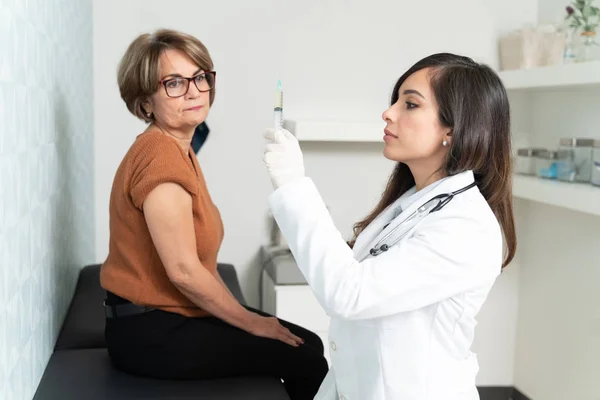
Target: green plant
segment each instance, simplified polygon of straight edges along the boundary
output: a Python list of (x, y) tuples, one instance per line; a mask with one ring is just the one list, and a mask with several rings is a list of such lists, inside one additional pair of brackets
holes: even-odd
[(596, 0), (576, 0), (566, 7), (567, 14), (566, 19), (569, 23), (569, 26), (573, 28), (580, 28), (584, 32), (595, 32), (598, 25), (600, 25), (600, 9), (593, 4)]

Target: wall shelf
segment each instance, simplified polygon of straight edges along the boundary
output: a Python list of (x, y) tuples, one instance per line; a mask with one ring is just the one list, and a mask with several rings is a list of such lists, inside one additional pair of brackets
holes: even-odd
[(507, 90), (520, 90), (569, 87), (585, 85), (596, 85), (600, 84), (600, 61), (594, 61), (592, 62), (586, 62), (560, 65), (529, 69), (501, 71), (499, 75)]
[(515, 197), (584, 213), (600, 216), (600, 188), (589, 184), (564, 182), (514, 174), (513, 182), (513, 194)]
[(378, 142), (383, 143), (383, 132), (385, 125), (384, 121), (377, 123), (351, 122), (318, 121), (304, 120), (284, 120), (284, 128), (294, 134), (299, 141), (326, 142)]

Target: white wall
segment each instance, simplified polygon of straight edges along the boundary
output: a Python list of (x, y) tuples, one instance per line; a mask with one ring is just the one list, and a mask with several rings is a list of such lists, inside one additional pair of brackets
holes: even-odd
[[(566, 398), (581, 399), (597, 399), (600, 395), (600, 293), (597, 286), (600, 281), (600, 257), (597, 252), (600, 241), (600, 218), (536, 203), (527, 203), (527, 211), (521, 214), (519, 237), (520, 251), (519, 307), (515, 365), (515, 385), (532, 399), (557, 400)], [(518, 96), (524, 100), (515, 111), (529, 119), (529, 133), (520, 137), (528, 137), (530, 145), (556, 149), (560, 137), (592, 137), (600, 139), (600, 85), (586, 88), (541, 91)]]
[[(520, 271), (518, 260), (516, 260), (506, 267), (498, 278), (479, 314), (474, 343), (473, 350), (477, 354), (480, 365), (480, 369), (477, 379), (477, 384), (481, 386), (514, 386), (514, 366), (517, 324), (518, 298)], [(522, 206), (521, 202), (515, 202), (518, 213)]]
[[(531, 398), (548, 400), (571, 399), (600, 399), (600, 296), (598, 289), (600, 278), (600, 257), (597, 252), (600, 241), (600, 218), (532, 202), (524, 202), (519, 228), (519, 306), (516, 339), (515, 386)], [(516, 93), (511, 96), (513, 118), (519, 121), (516, 135), (523, 143), (555, 149), (561, 137), (600, 137), (600, 85), (586, 88), (538, 91), (531, 93)], [(559, 22), (564, 16), (564, 10), (568, 3), (557, 0), (540, 0), (538, 6), (539, 23)]]
[[(262, 161), (264, 129), (272, 124), (273, 92), (278, 79), (282, 80), (285, 92), (285, 117), (353, 121), (377, 121), (386, 107), (392, 87), (403, 71), (423, 56), (440, 51), (463, 53), (495, 66), (497, 62), (497, 35), (537, 19), (537, 1), (443, 0), (425, 2), (376, 0), (372, 1), (312, 0), (300, 2), (284, 2), (271, 0), (215, 2), (140, 0), (94, 2), (95, 138), (96, 249), (97, 261), (102, 262), (106, 256), (108, 243), (108, 199), (115, 170), (134, 137), (145, 128), (129, 114), (119, 96), (115, 77), (117, 64), (127, 45), (137, 35), (163, 26), (186, 31), (200, 38), (210, 50), (218, 72), (216, 101), (207, 122), (212, 131), (199, 156), (214, 201), (220, 208), (225, 226), (225, 237), (219, 260), (234, 263), (239, 273), (244, 293), (252, 304), (258, 304), (258, 249), (267, 239), (267, 197), (271, 189)], [(367, 213), (377, 200), (393, 164), (381, 156), (382, 146), (377, 144), (303, 144), (307, 171), (315, 180), (341, 231), (349, 237), (352, 224)], [(482, 314), (477, 346), (482, 360), (481, 384), (512, 384), (512, 347), (509, 331), (515, 320), (516, 271), (501, 278)]]
[(598, 286), (600, 275), (598, 248), (600, 241), (600, 218), (549, 206), (530, 204), (528, 220), (530, 228), (521, 232), (526, 238), (527, 246), (523, 248), (520, 275), (521, 283), (515, 366), (515, 385), (524, 393), (534, 399), (554, 400), (565, 399), (598, 399), (600, 394), (600, 293)]
[(0, 3), (0, 399), (28, 399), (32, 397), (48, 360), (71, 297), (79, 267), (94, 260), (94, 213), (93, 180), (92, 33), (92, 1), (72, 0), (54, 0), (32, 1), (11, 0)]
[(566, 8), (569, 4), (573, 2), (572, 0), (538, 0), (538, 23), (562, 23), (566, 14)]

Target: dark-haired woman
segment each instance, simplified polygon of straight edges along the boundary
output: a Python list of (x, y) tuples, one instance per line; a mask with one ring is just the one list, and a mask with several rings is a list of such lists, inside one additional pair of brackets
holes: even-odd
[[(398, 162), (379, 203), (367, 217), (355, 225), (354, 238), (347, 244), (335, 226), (313, 182), (304, 174), (303, 159), (297, 140), (286, 130), (268, 130), (265, 136), (269, 139), (264, 158), (275, 190), (269, 199), (271, 209), (303, 273), (321, 305), (332, 318), (329, 333), (329, 348), (332, 366), (315, 399), (406, 400), (473, 400), (479, 398), (476, 387), (477, 359), (471, 351), (477, 315), (498, 275), (515, 255), (516, 243), (512, 206), (509, 105), (504, 87), (494, 70), (465, 57), (444, 53), (430, 56), (416, 63), (396, 83), (389, 108), (382, 115), (386, 123), (384, 157)], [(506, 250), (503, 255), (503, 236)]]

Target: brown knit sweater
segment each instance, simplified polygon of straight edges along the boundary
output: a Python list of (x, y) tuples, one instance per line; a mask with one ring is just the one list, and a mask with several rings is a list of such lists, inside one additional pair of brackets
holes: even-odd
[(214, 274), (217, 266), (217, 256), (223, 237), (223, 226), (219, 211), (210, 198), (202, 172), (191, 147), (187, 154), (174, 139), (159, 132), (149, 131), (138, 136), (120, 164), (113, 182), (109, 208), (110, 228), (109, 254), (101, 269), (100, 277), (103, 288), (138, 305), (143, 305), (192, 317), (207, 316), (207, 312), (199, 308), (180, 292), (170, 281), (151, 238), (145, 219), (142, 206), (146, 197), (157, 185), (167, 182), (177, 183), (191, 194), (193, 202), (193, 214), (197, 253), (202, 265)]

